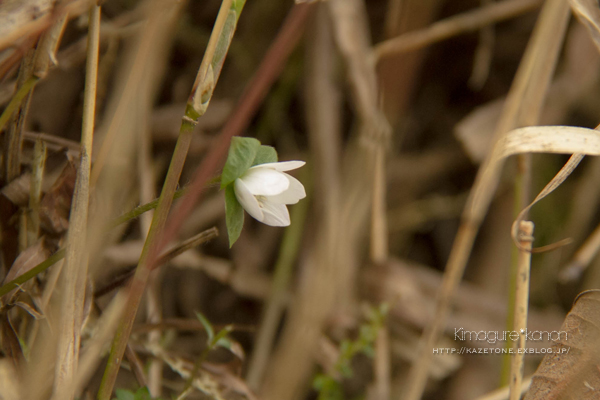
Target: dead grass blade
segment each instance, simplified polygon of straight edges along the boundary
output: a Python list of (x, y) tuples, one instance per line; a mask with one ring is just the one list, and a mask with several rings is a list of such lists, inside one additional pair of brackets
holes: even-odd
[(56, 369), (54, 387), (53, 399), (63, 399), (68, 400), (74, 398), (74, 379), (78, 364), (85, 299), (86, 284), (88, 277), (88, 258), (87, 248), (88, 214), (90, 195), (90, 178), (93, 136), (95, 123), (96, 101), (96, 89), (98, 68), (100, 33), (100, 7), (94, 4), (90, 10), (89, 18), (90, 24), (88, 39), (88, 49), (86, 65), (86, 80), (84, 96), (84, 108), (81, 143), (81, 155), (73, 199), (73, 205), (70, 215), (67, 237), (65, 259), (58, 287), (61, 293), (60, 322), (61, 330), (58, 336)]
[[(569, 7), (561, 0), (548, 0), (545, 4), (512, 86), (501, 118), (496, 129), (495, 137), (499, 138), (507, 132), (519, 126), (536, 125), (540, 112), (552, 75), (563, 39), (569, 15)], [(497, 186), (503, 162), (499, 162), (490, 154), (480, 169), (463, 214), (463, 221), (456, 236), (446, 268), (443, 284), (438, 296), (435, 317), (424, 333), (420, 351), (420, 356), (412, 369), (406, 399), (415, 400), (421, 398), (426, 384), (433, 347), (438, 340), (445, 325), (454, 292), (461, 279), (475, 239), (476, 234)]]

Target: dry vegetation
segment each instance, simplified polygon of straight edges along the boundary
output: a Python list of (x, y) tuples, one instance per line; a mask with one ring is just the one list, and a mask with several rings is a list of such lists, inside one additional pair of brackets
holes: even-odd
[[(594, 0), (327, 0), (314, 2), (219, 0), (4, 0), (0, 5), (0, 126), (2, 132), (0, 215), (0, 400), (149, 399), (139, 388), (147, 387), (152, 398), (250, 400), (518, 399), (528, 389), (527, 399), (600, 399), (599, 285), (600, 214), (600, 135), (592, 128), (600, 122), (600, 9)], [(268, 227), (247, 216), (240, 239), (229, 249), (223, 191), (216, 185), (232, 136), (250, 136), (276, 148), (281, 160), (306, 160), (307, 166), (293, 173), (304, 185), (309, 196), (291, 208), (291, 226), (283, 228)], [(568, 332), (556, 342), (518, 335), (518, 340), (470, 340), (462, 333), (517, 331)], [(535, 351), (522, 357), (491, 353), (513, 346)]]

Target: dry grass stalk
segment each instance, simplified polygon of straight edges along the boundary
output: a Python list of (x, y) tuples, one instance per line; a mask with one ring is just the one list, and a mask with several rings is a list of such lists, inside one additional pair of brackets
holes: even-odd
[[(495, 138), (499, 137), (518, 126), (533, 125), (537, 122), (549, 83), (551, 79), (562, 42), (569, 15), (569, 9), (562, 0), (548, 0), (545, 4), (510, 91), (501, 119), (496, 128)], [(463, 215), (463, 221), (456, 236), (447, 265), (443, 283), (437, 302), (435, 319), (424, 333), (420, 355), (411, 372), (410, 384), (407, 390), (406, 398), (410, 400), (420, 399), (425, 387), (433, 348), (445, 325), (451, 301), (456, 287), (461, 279), (479, 227), (488, 208), (497, 185), (503, 162), (499, 162), (490, 154), (480, 169)]]
[[(494, 26), (491, 24), (482, 28), (479, 33), (479, 42), (475, 53), (472, 72), (468, 82), (470, 87), (476, 90), (481, 89), (485, 83), (489, 74), (492, 62), (495, 38), (494, 30)], [(493, 0), (480, 0), (481, 6), (487, 6), (493, 3)]]
[(40, 211), (40, 203), (42, 191), (42, 185), (46, 158), (47, 152), (45, 143), (41, 139), (37, 139), (35, 143), (34, 152), (34, 161), (32, 169), (32, 174), (29, 200), (28, 223), (27, 231), (28, 233), (28, 244), (31, 245), (36, 241), (39, 235), (40, 225), (40, 219), (39, 215)]
[(58, 336), (56, 368), (53, 399), (74, 399), (74, 376), (78, 364), (84, 308), (88, 266), (86, 243), (88, 224), (88, 212), (90, 196), (90, 190), (89, 181), (91, 165), (93, 134), (95, 123), (95, 113), (96, 91), (99, 51), (100, 19), (100, 7), (95, 5), (90, 8), (90, 32), (88, 36), (88, 50), (86, 66), (86, 83), (84, 97), (84, 109), (81, 144), (81, 155), (68, 229), (65, 260), (59, 285), (61, 291), (60, 324), (62, 328)]
[(463, 14), (435, 23), (424, 29), (407, 33), (395, 38), (387, 40), (375, 46), (373, 53), (375, 59), (378, 60), (398, 54), (415, 50), (452, 37), (457, 35), (474, 31), (485, 27), (491, 24), (514, 17), (537, 8), (540, 4), (542, 0), (507, 0), (491, 4)]
[(515, 297), (515, 304), (513, 330), (520, 332), (518, 341), (515, 347), (516, 353), (512, 357), (511, 368), (510, 391), (510, 400), (519, 400), (521, 396), (524, 364), (524, 352), (526, 348), (527, 322), (529, 303), (529, 283), (531, 259), (531, 252), (533, 237), (533, 223), (529, 221), (521, 221), (519, 225), (519, 236), (520, 248), (517, 269), (517, 275)]

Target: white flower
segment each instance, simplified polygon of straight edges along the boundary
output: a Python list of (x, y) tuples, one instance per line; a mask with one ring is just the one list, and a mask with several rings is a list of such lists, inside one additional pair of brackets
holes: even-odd
[(239, 178), (234, 181), (234, 189), (236, 198), (245, 210), (254, 218), (261, 222), (271, 226), (290, 226), (290, 215), (285, 204), (294, 204), (306, 196), (304, 187), (297, 179), (283, 172), (299, 168), (306, 163), (302, 161), (289, 161), (261, 164), (250, 168)]

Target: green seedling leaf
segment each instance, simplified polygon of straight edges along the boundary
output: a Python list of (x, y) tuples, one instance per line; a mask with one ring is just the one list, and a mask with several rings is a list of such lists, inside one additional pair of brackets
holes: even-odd
[(221, 345), (221, 343), (226, 344), (226, 343), (229, 345), (225, 345), (221, 346), (224, 347), (228, 349), (231, 347), (231, 342), (225, 337), (232, 331), (233, 327), (229, 325), (227, 326), (217, 333), (211, 342), (211, 347), (215, 347)]
[(232, 183), (231, 185), (227, 186), (225, 192), (226, 220), (230, 248), (236, 242), (240, 235), (244, 224), (244, 213), (243, 208), (236, 198)]
[(152, 398), (147, 387), (143, 387), (139, 389), (138, 390), (135, 394), (134, 399), (137, 400), (152, 400)]
[(224, 167), (221, 179), (221, 188), (223, 189), (232, 183), (251, 167), (261, 145), (258, 139), (242, 137), (232, 137), (227, 160)]
[(261, 145), (258, 150), (255, 158), (253, 161), (252, 166), (268, 163), (278, 162), (278, 156), (276, 151), (273, 147), (265, 145)]
[(198, 319), (202, 324), (204, 327), (208, 337), (207, 340), (207, 344), (210, 346), (213, 341), (214, 337), (214, 330), (211, 323), (209, 322), (207, 318), (203, 316), (200, 312), (196, 312), (196, 315)]

